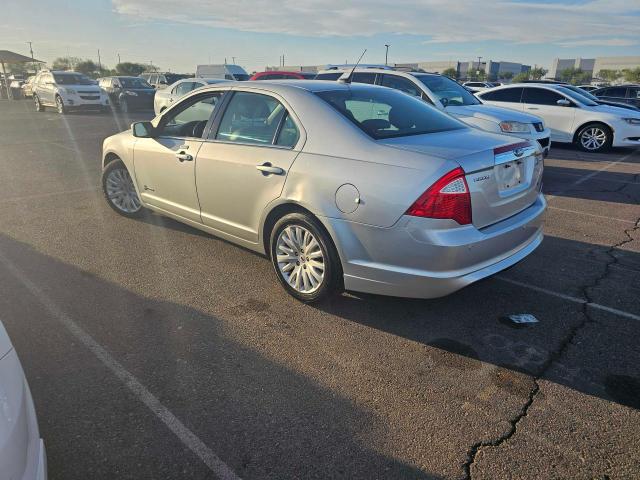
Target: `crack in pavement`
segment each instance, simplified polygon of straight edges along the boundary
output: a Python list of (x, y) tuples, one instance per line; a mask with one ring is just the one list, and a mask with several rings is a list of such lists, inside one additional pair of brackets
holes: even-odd
[(618, 259), (613, 253), (615, 249), (633, 241), (632, 232), (640, 229), (640, 217), (635, 222), (633, 227), (623, 230), (627, 238), (609, 247), (605, 252), (611, 259), (605, 263), (603, 271), (592, 283), (581, 287), (582, 293), (587, 301), (582, 304), (582, 321), (571, 328), (556, 350), (550, 353), (546, 361), (542, 364), (538, 373), (533, 376), (534, 386), (530, 391), (526, 400), (516, 415), (509, 420), (510, 425), (508, 430), (496, 439), (480, 441), (472, 445), (467, 454), (467, 459), (463, 465), (464, 480), (471, 480), (472, 476), (471, 470), (480, 449), (498, 447), (514, 436), (517, 432), (518, 423), (526, 416), (540, 389), (539, 381), (557, 359), (559, 360), (571, 344), (578, 333), (587, 323), (597, 322), (590, 316), (588, 311), (590, 304), (595, 303), (589, 293), (589, 289), (595, 288), (609, 275), (611, 266), (618, 263)]

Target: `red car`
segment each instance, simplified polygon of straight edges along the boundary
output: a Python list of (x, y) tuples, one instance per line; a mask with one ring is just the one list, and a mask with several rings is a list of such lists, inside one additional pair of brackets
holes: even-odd
[(290, 79), (302, 79), (300, 80), (308, 79), (306, 80), (315, 78), (316, 74), (309, 72), (276, 71), (267, 71), (263, 72), (259, 72), (254, 74), (249, 80), (267, 80)]

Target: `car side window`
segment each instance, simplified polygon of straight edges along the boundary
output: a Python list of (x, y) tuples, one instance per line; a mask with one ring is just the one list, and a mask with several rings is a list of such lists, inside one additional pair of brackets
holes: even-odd
[(329, 80), (333, 81), (334, 80), (338, 80), (343, 74), (343, 72), (332, 72), (330, 73), (320, 73), (315, 76), (316, 81), (317, 80)]
[(194, 82), (184, 82), (180, 84), (175, 88), (175, 94), (179, 96), (185, 95), (185, 94), (190, 92), (191, 91), (195, 88), (195, 86)]
[(515, 87), (513, 88), (507, 88), (488, 92), (480, 94), (479, 97), (483, 100), (494, 101), (499, 102), (503, 102), (520, 103), (522, 95), (524, 89), (521, 87)]
[(358, 83), (375, 84), (376, 78), (376, 73), (368, 72), (358, 72), (354, 73), (352, 81)]
[(274, 98), (266, 95), (247, 92), (236, 92), (229, 103), (221, 120), (216, 139), (231, 142), (262, 145), (272, 145), (282, 118), (287, 112), (283, 105)]
[(556, 106), (558, 100), (564, 99), (565, 97), (556, 92), (547, 89), (537, 88), (525, 88), (524, 91), (522, 102), (528, 104), (545, 105)]
[(149, 83), (153, 84), (157, 84), (158, 79), (158, 75), (151, 75), (149, 78)]
[(381, 85), (398, 90), (413, 96), (421, 97), (421, 93), (417, 86), (410, 81), (402, 77), (392, 75), (384, 74), (383, 76)]
[(298, 128), (293, 120), (289, 114), (287, 113), (279, 132), (278, 137), (276, 141), (276, 145), (285, 147), (294, 148), (300, 138), (300, 134)]
[(206, 94), (196, 96), (178, 105), (178, 107), (171, 110), (163, 117), (158, 127), (158, 132), (159, 136), (167, 136), (184, 137), (201, 138), (204, 132), (207, 123), (210, 119), (222, 95), (222, 92), (211, 92)]
[(620, 98), (625, 98), (626, 96), (626, 88), (622, 87), (613, 87), (605, 90), (605, 92), (601, 95), (606, 96)]

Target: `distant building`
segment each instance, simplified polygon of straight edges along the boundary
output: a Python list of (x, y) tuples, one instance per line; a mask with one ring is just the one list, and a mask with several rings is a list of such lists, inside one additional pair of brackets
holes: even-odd
[(616, 70), (616, 71), (628, 69), (634, 69), (640, 67), (640, 56), (624, 56), (620, 57), (596, 57), (593, 68), (593, 76), (597, 78), (600, 70)]
[(593, 75), (596, 59), (588, 59), (577, 57), (579, 58), (565, 59), (555, 58), (547, 75), (548, 78), (559, 80), (563, 71), (569, 69), (579, 69), (592, 75)]
[(298, 65), (294, 66), (288, 65), (290, 66), (266, 66), (264, 71), (286, 71), (299, 72), (316, 73), (320, 70), (324, 69), (327, 65), (312, 65), (302, 66)]
[(453, 68), (457, 74), (457, 78), (464, 79), (468, 77), (469, 72), (481, 71), (485, 73), (488, 79), (493, 80), (504, 78), (504, 74), (508, 72), (513, 76), (529, 71), (532, 67), (520, 63), (490, 60), (486, 62), (469, 61), (463, 62), (457, 61), (441, 61), (425, 62), (405, 63), (395, 64), (396, 67), (419, 69), (433, 73), (442, 73), (446, 70)]

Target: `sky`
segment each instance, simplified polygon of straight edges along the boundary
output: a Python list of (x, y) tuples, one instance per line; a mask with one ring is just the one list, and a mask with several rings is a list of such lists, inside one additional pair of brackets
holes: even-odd
[(389, 44), (389, 63), (425, 61), (491, 59), (549, 67), (554, 58), (640, 55), (640, 0), (511, 0), (507, 1), (465, 0), (282, 0), (278, 1), (256, 0), (217, 1), (213, 0), (4, 0), (0, 13), (0, 48), (28, 54), (31, 40), (36, 58), (49, 62), (58, 57), (67, 55), (98, 60), (98, 48), (102, 64), (113, 67), (119, 60), (150, 63), (169, 71), (194, 72), (196, 64), (232, 62), (242, 65), (250, 72), (263, 70), (266, 65), (278, 65), (282, 54), (287, 65), (318, 65), (332, 63), (354, 62), (366, 47), (365, 63), (384, 63), (385, 44)]

